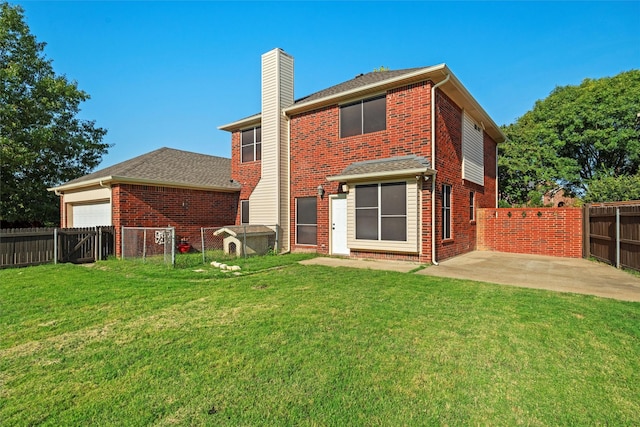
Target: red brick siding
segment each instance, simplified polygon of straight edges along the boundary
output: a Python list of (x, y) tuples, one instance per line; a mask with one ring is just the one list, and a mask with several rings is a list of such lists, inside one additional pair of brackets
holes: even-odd
[[(253, 190), (257, 185), (261, 176), (261, 161), (256, 161), (241, 163), (240, 131), (232, 132), (232, 178), (240, 183), (242, 187), (239, 197), (240, 200), (248, 200)], [(241, 213), (238, 207), (233, 224), (241, 224)]]
[(582, 222), (582, 209), (578, 208), (494, 208), (477, 210), (478, 224), (478, 249), (504, 252), (543, 255), (561, 257), (582, 258), (583, 231)]
[[(390, 90), (387, 94), (387, 126), (383, 131), (343, 138), (339, 137), (339, 106), (335, 105), (293, 116), (290, 123), (291, 156), (290, 245), (292, 251), (307, 251), (315, 248), (304, 245), (296, 245), (295, 228), (295, 198), (317, 196), (317, 186), (322, 184), (326, 192), (324, 198), (318, 198), (318, 230), (316, 252), (325, 254), (329, 252), (329, 196), (341, 192), (340, 183), (326, 181), (326, 177), (339, 174), (345, 167), (354, 162), (408, 155), (416, 155), (431, 159), (431, 82), (424, 82)], [(495, 182), (496, 143), (485, 134), (485, 185), (482, 186), (462, 180), (461, 164), (462, 160), (461, 146), (462, 110), (445, 95), (438, 91), (437, 100), (437, 140), (436, 225), (437, 259), (443, 259), (476, 249), (476, 224), (469, 220), (469, 191), (476, 191), (476, 207), (495, 207)], [(353, 256), (405, 259), (418, 259), (423, 262), (431, 262), (431, 181), (422, 184), (421, 199), (422, 230), (421, 243), (421, 255), (352, 251)], [(240, 163), (240, 133), (235, 131), (232, 136), (232, 177), (243, 185), (240, 200), (247, 199), (259, 181), (261, 162)], [(445, 243), (441, 242), (441, 192), (443, 182), (453, 186), (452, 197), (453, 238)], [(236, 223), (240, 222), (239, 209), (236, 215)]]
[[(293, 251), (304, 248), (295, 245), (295, 198), (314, 196), (318, 185), (322, 184), (326, 191), (325, 199), (318, 199), (318, 253), (329, 253), (329, 195), (340, 193), (340, 183), (326, 181), (325, 177), (338, 174), (352, 162), (414, 154), (430, 159), (431, 83), (425, 82), (392, 90), (387, 93), (387, 128), (383, 131), (345, 138), (339, 138), (339, 109), (337, 105), (294, 116), (291, 120), (291, 246)], [(475, 249), (475, 225), (469, 221), (469, 190), (477, 191), (476, 206), (495, 207), (495, 144), (485, 133), (485, 172), (488, 176), (484, 187), (463, 181), (461, 177), (461, 131), (462, 121), (461, 110), (447, 96), (437, 95), (437, 126), (438, 130), (437, 153), (437, 210), (441, 207), (441, 187), (443, 182), (454, 186), (453, 197), (454, 238), (443, 246), (438, 237), (438, 259), (442, 259)], [(419, 259), (424, 262), (431, 262), (431, 182), (422, 184), (422, 217), (421, 256), (406, 254), (393, 254), (353, 251), (353, 256), (401, 259)], [(441, 211), (437, 211), (437, 232), (440, 232)]]
[[(339, 137), (339, 106), (336, 105), (297, 115), (291, 118), (290, 134), (291, 138), (291, 247), (293, 251), (297, 250), (308, 249), (308, 246), (296, 246), (295, 241), (295, 199), (301, 197), (317, 196), (317, 185), (323, 184), (326, 191), (324, 198), (318, 198), (318, 239), (317, 252), (326, 254), (329, 250), (329, 196), (341, 192), (340, 183), (326, 181), (326, 177), (339, 174), (346, 166), (354, 162), (414, 154), (430, 158), (430, 83), (425, 82), (392, 90), (387, 93), (387, 119), (386, 130), (344, 138)], [(391, 255), (355, 252), (354, 256), (378, 256), (408, 258), (405, 254)], [(423, 191), (423, 199), (427, 199), (428, 191)]]
[[(476, 246), (476, 222), (470, 220), (470, 210), (469, 195), (471, 191), (475, 192), (475, 208), (496, 207), (496, 144), (485, 132), (484, 137), (484, 168), (485, 178), (483, 186), (462, 179), (462, 110), (449, 98), (439, 90), (436, 94), (436, 127), (437, 131), (436, 150), (436, 239), (437, 245), (436, 260), (443, 260), (457, 255), (475, 250)], [(442, 240), (442, 184), (451, 185), (451, 212), (452, 222), (451, 239)]]
[(238, 208), (238, 193), (231, 193), (164, 187), (124, 184), (117, 184), (112, 187), (113, 224), (116, 228), (116, 241), (117, 255), (120, 255), (120, 239), (121, 227), (166, 227), (171, 226), (176, 228), (176, 239), (179, 243), (181, 238), (186, 238), (194, 247), (199, 248), (200, 244), (200, 227), (215, 227), (234, 224)]

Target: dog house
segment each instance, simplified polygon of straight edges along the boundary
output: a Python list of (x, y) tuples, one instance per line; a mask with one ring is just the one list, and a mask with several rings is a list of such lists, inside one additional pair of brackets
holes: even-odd
[(223, 243), (224, 253), (233, 254), (237, 256), (263, 255), (275, 247), (276, 234), (274, 230), (264, 225), (241, 225), (239, 226), (227, 226), (218, 230), (213, 234), (223, 236)]

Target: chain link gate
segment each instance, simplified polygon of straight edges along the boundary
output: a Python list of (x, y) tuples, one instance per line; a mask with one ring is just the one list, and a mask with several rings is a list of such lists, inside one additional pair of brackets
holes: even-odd
[(121, 249), (122, 259), (138, 259), (144, 262), (150, 262), (163, 263), (171, 266), (175, 266), (175, 227), (160, 228), (150, 227), (122, 227)]

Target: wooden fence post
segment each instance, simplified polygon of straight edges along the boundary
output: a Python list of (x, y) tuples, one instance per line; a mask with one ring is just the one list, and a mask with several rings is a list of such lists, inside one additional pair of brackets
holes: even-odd
[(621, 268), (620, 261), (620, 245), (621, 241), (620, 230), (620, 207), (616, 207), (616, 268), (620, 269)]
[(54, 248), (53, 252), (54, 264), (57, 264), (58, 258), (58, 228), (55, 228), (54, 231)]

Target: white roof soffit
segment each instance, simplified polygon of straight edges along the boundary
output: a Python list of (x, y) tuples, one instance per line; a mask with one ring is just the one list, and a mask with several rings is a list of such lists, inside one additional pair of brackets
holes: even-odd
[(448, 87), (445, 93), (457, 103), (467, 113), (477, 122), (481, 124), (487, 134), (489, 134), (496, 143), (500, 143), (505, 141), (506, 137), (502, 132), (500, 128), (480, 105), (453, 73), (451, 73), (451, 79), (440, 88)]
[(241, 190), (225, 187), (187, 184), (188, 183), (170, 182), (157, 180), (143, 179), (139, 179), (126, 177), (110, 176), (106, 176), (76, 183), (66, 184), (57, 187), (47, 188), (48, 191), (62, 192), (72, 190), (80, 190), (85, 188), (97, 186), (108, 187), (112, 184), (119, 184), (148, 185), (164, 187), (210, 190), (224, 192), (237, 192)]
[(261, 113), (230, 123), (223, 125), (218, 127), (219, 130), (228, 131), (230, 132), (251, 125), (255, 125), (255, 124), (259, 125), (261, 122)]
[(381, 179), (390, 178), (405, 177), (425, 174), (426, 175), (435, 175), (436, 171), (427, 167), (423, 168), (409, 169), (379, 172), (375, 172), (359, 174), (330, 176), (325, 179), (331, 182), (343, 182), (364, 181), (374, 179)]

